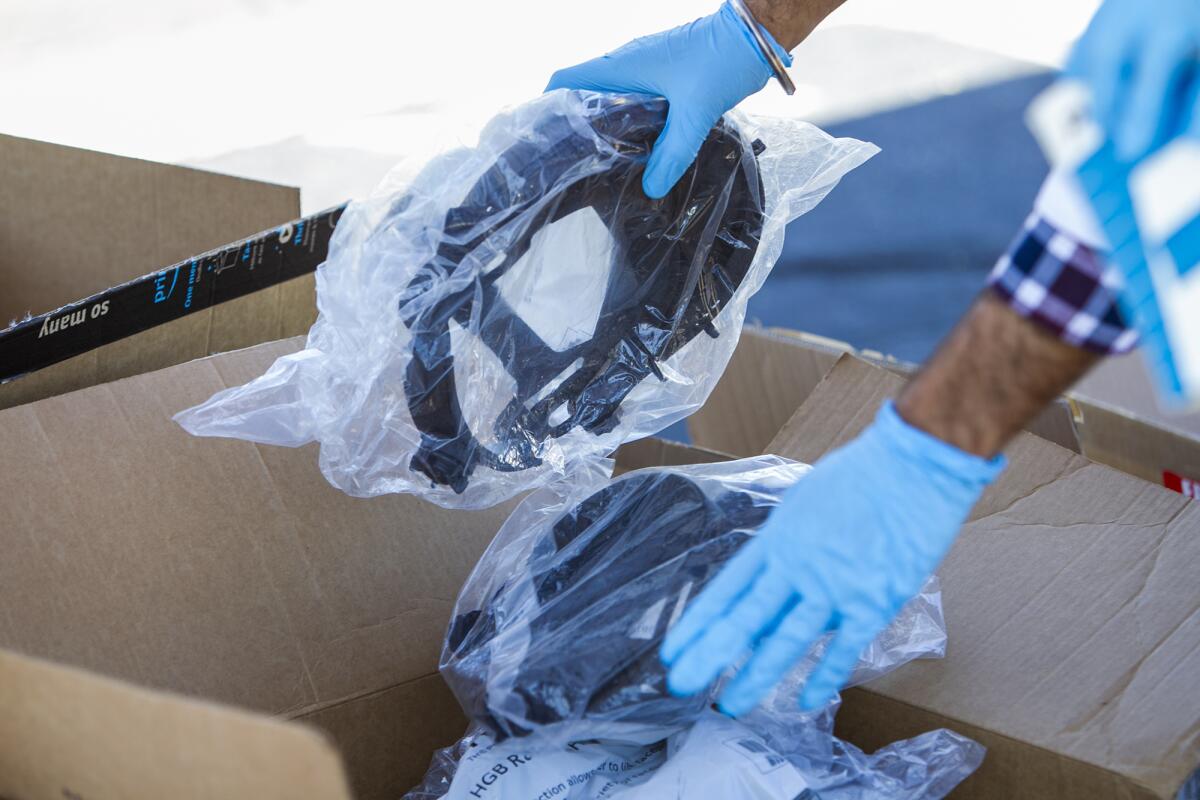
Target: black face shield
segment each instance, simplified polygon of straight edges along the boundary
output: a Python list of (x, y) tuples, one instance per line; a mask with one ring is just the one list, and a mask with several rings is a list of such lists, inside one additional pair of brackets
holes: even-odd
[[(747, 275), (762, 233), (764, 197), (757, 162), (762, 143), (747, 143), (735, 126), (723, 120), (712, 129), (691, 168), (665, 198), (652, 202), (641, 189), (645, 158), (620, 159), (610, 170), (573, 179), (581, 160), (612, 159), (613, 151), (638, 156), (649, 153), (662, 128), (666, 108), (664, 100), (599, 96), (603, 107), (589, 119), (591, 131), (576, 131), (579, 121), (556, 115), (540, 121), (531, 133), (501, 154), (459, 205), (446, 213), (435, 257), (420, 268), (402, 296), (399, 313), (412, 335), (412, 355), (403, 385), (411, 415), (422, 439), (410, 467), (458, 493), (464, 492), (477, 465), (508, 473), (539, 466), (544, 442), (578, 428), (600, 435), (616, 427), (624, 398), (646, 377), (663, 377), (659, 365), (701, 333), (717, 336), (713, 322)], [(551, 347), (516, 313), (499, 291), (498, 282), (529, 250), (537, 232), (581, 209), (591, 208), (602, 221), (613, 243), (608, 283), (591, 339), (560, 350)], [(517, 391), (493, 423), (491, 448), (482, 444), (463, 417), (450, 335), (452, 323), (472, 330), (513, 378)], [(474, 275), (461, 289), (446, 292), (446, 282), (461, 269)]]
[[(528, 577), (514, 576), (479, 607), (455, 617), (448, 634), (442, 670), (469, 714), (501, 737), (528, 735), (531, 726), (586, 719), (673, 726), (692, 721), (709, 703), (704, 694), (689, 698), (674, 697), (666, 689), (666, 672), (657, 653), (667, 630), (689, 599), (693, 598), (764, 521), (774, 504), (774, 493), (729, 490), (711, 497), (694, 481), (675, 472), (647, 470), (616, 481), (563, 514), (532, 548)], [(515, 640), (525, 642), (518, 667), (504, 666), (503, 690), (487, 685), (493, 676), (493, 648), (500, 648), (506, 660)], [(532, 601), (514, 601), (517, 581), (532, 580)], [(491, 702), (498, 691), (504, 699)]]

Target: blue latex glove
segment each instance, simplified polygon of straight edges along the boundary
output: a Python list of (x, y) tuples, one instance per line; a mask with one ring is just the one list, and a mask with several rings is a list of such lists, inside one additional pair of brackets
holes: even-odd
[(1200, 52), (1200, 3), (1195, 0), (1107, 0), (1099, 9), (1070, 57), (1065, 73), (1083, 81), (1092, 91), (1094, 116), (1112, 139), (1118, 158), (1131, 164), (1181, 133), (1187, 133), (1194, 102)]
[(860, 654), (918, 591), (946, 553), (980, 494), (1005, 466), (1003, 456), (988, 460), (969, 454), (908, 425), (888, 403), (860, 437), (823, 458), (786, 495), (761, 529), (692, 603), (664, 640), (661, 656), (669, 668), (668, 685), (673, 693), (688, 695), (702, 690), (751, 649), (754, 653), (722, 692), (720, 707), (733, 716), (749, 712), (776, 683), (781, 680), (827, 630), (834, 634), (825, 656), (808, 677), (801, 699), (802, 708), (816, 710), (832, 698), (849, 677)]
[[(717, 13), (674, 29), (640, 38), (604, 56), (555, 72), (546, 91), (563, 88), (620, 93), (639, 93), (665, 97), (669, 105), (666, 125), (655, 145), (643, 177), (643, 189), (652, 199), (664, 196), (689, 167), (706, 136), (723, 113), (762, 88), (774, 74), (749, 31), (727, 3)], [(763, 29), (764, 34), (785, 64), (791, 65), (791, 56)]]

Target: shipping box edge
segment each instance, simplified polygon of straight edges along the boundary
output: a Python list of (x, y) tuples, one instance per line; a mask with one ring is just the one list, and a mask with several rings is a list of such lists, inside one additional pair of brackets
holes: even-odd
[[(304, 346), (301, 336), (287, 340), (270, 342), (71, 392), (0, 412), (0, 458), (46, 450), (43, 457), (47, 464), (70, 465), (74, 479), (51, 467), (48, 472), (30, 465), (30, 459), (15, 457), (45, 478), (36, 482), (45, 491), (37, 493), (40, 498), (64, 482), (78, 485), (78, 476), (89, 471), (80, 461), (110, 460), (127, 467), (94, 483), (114, 489), (126, 482), (143, 488), (151, 496), (134, 511), (126, 511), (123, 518), (109, 519), (108, 530), (118, 532), (118, 540), (110, 540), (105, 532), (92, 530), (83, 547), (106, 541), (111, 545), (128, 547), (155, 537), (154, 531), (162, 519), (190, 515), (205, 506), (202, 497), (235, 485), (245, 487), (246, 493), (258, 497), (258, 490), (251, 487), (252, 470), (270, 470), (282, 463), (305, 465), (302, 472), (330, 496), (320, 506), (300, 513), (329, 513), (339, 518), (316, 522), (317, 527), (337, 530), (348, 521), (338, 516), (339, 504), (364, 510), (369, 515), (371, 506), (390, 516), (398, 507), (427, 515), (438, 512), (443, 525), (454, 525), (464, 530), (464, 540), (445, 549), (467, 551), (486, 542), (481, 531), (486, 526), (489, 539), (507, 514), (508, 505), (488, 512), (444, 512), (417, 498), (408, 498), (410, 505), (389, 504), (382, 498), (370, 501), (346, 497), (326, 485), (315, 465), (315, 449), (266, 448), (248, 443), (188, 438), (168, 417), (180, 404), (180, 397), (221, 388), (263, 369), (273, 359)], [(238, 739), (247, 721), (273, 716), (222, 698), (210, 703), (205, 692), (187, 697), (142, 684), (130, 675), (154, 675), (154, 681), (177, 679), (155, 673), (153, 667), (169, 665), (182, 653), (193, 653), (208, 640), (194, 631), (183, 638), (161, 630), (161, 617), (157, 633), (147, 638), (125, 639), (136, 635), (137, 624), (130, 614), (137, 613), (132, 606), (122, 615), (112, 599), (94, 597), (82, 605), (105, 608), (111, 613), (73, 621), (71, 625), (35, 636), (39, 648), (55, 649), (54, 640), (72, 636), (81, 625), (89, 629), (84, 638), (98, 637), (114, 639), (118, 644), (115, 664), (124, 664), (122, 678), (113, 677), (106, 671), (97, 672), (41, 655), (46, 650), (7, 646), (0, 649), (0, 674), (18, 660), (25, 680), (8, 682), (12, 695), (6, 698), (0, 685), (0, 707), (36, 694), (30, 686), (92, 686), (97, 679), (108, 689), (104, 702), (134, 709), (146, 707), (175, 709), (168, 717), (145, 719), (133, 713), (132, 718), (143, 720), (141, 727), (112, 729), (106, 738), (97, 735), (98, 717), (110, 720), (125, 713), (102, 707), (92, 712), (80, 698), (64, 704), (40, 694), (46, 713), (21, 723), (32, 727), (5, 728), (5, 714), (0, 713), (0, 796), (10, 800), (38, 800), (59, 796), (64, 787), (84, 798), (132, 798), (140, 796), (205, 797), (212, 796), (194, 788), (206, 786), (200, 772), (190, 771), (171, 753), (158, 751), (160, 747), (180, 747), (180, 738), (194, 727), (199, 732), (197, 741)], [(331, 787), (320, 797), (339, 798), (336, 787), (353, 778), (352, 785), (362, 784), (358, 800), (397, 795), (407, 790), (426, 769), (432, 746), (448, 746), (465, 731), (466, 721), (453, 697), (436, 670), (436, 660), (414, 672), (411, 656), (404, 665), (393, 670), (399, 678), (386, 678), (386, 672), (365, 673), (347, 680), (347, 688), (324, 691), (318, 701), (287, 702), (287, 687), (260, 701), (273, 704), (279, 717), (315, 725), (337, 745), (338, 760), (324, 759), (323, 771), (338, 770), (337, 776), (323, 775), (313, 778), (313, 786)], [(269, 726), (250, 726), (261, 744), (228, 756), (221, 797), (243, 798), (296, 796), (281, 790), (275, 795), (265, 789), (261, 778), (249, 774), (258, 762), (292, 758), (304, 749), (292, 739), (273, 745), (272, 731), (283, 735), (290, 729), (277, 723)], [(726, 459), (724, 455), (652, 438), (626, 444), (616, 455), (616, 466), (621, 471), (659, 464), (699, 463)], [(173, 553), (193, 553), (197, 545), (203, 548), (221, 547), (225, 538), (181, 535), (180, 530), (171, 528), (175, 544), (159, 543), (159, 554), (169, 559), (157, 570), (125, 572), (150, 586), (151, 596), (160, 596), (160, 602), (176, 602), (152, 585), (163, 575), (172, 574)], [(133, 790), (122, 775), (96, 772), (96, 763), (130, 766), (110, 752), (124, 735), (128, 749), (149, 762), (171, 765), (171, 770), (147, 777), (144, 785), (156, 787), (155, 792)], [(62, 612), (37, 608), (58, 595), (46, 570), (58, 570), (49, 562), (41, 561), (34, 579), (42, 588), (25, 595), (32, 609), (13, 606), (21, 623), (12, 622), (21, 641), (20, 626), (33, 624), (36, 619), (63, 619)], [(178, 464), (181, 470), (161, 478), (176, 494), (164, 494), (140, 477), (132, 462), (149, 452), (158, 465)], [(38, 529), (38, 521), (47, 514), (29, 506), (17, 510), (14, 525), (20, 539)], [(47, 536), (44, 546), (68, 550), (67, 562), (89, 560), (73, 536)], [(189, 570), (213, 571), (237, 553), (214, 558), (201, 554)], [(222, 464), (235, 482), (197, 485), (200, 474), (211, 474)], [(60, 493), (55, 502), (75, 508), (80, 497), (95, 498), (96, 491), (80, 487), (77, 493)], [(118, 496), (103, 504), (85, 503), (89, 513), (111, 518), (103, 506), (129, 506)], [(438, 620), (435, 633), (423, 622), (418, 640), (427, 644), (434, 637), (440, 639), (447, 620)], [(284, 631), (282, 636), (260, 636), (268, 653), (295, 635)], [(120, 573), (97, 566), (106, 576), (103, 581), (115, 584), (110, 591), (122, 594)], [(245, 590), (252, 603), (287, 589), (267, 585), (265, 592)], [(240, 681), (250, 687), (279, 670), (259, 670), (259, 674), (242, 676)], [(59, 528), (68, 527), (75, 515), (68, 507), (54, 513)], [(240, 520), (223, 518), (222, 523), (255, 530), (267, 527), (244, 518)], [(183, 497), (178, 491), (197, 497), (197, 504), (183, 509), (167, 499)], [(132, 668), (119, 653), (141, 649), (140, 667)], [(196, 617), (204, 617), (210, 610), (203, 602), (179, 610)], [(87, 643), (67, 648), (73, 659), (89, 660)], [(281, 470), (264, 478), (269, 487), (296, 474)], [(171, 655), (156, 658), (145, 650), (169, 643)], [(356, 637), (358, 628), (346, 629), (347, 621), (341, 621), (334, 635)], [(71, 593), (80, 603), (90, 584), (78, 582)], [(47, 767), (32, 774), (15, 765), (43, 762)], [(277, 775), (280, 769), (273, 762), (260, 764), (264, 775)], [(276, 618), (286, 623), (287, 615), (300, 612), (286, 604)], [(392, 631), (386, 627), (379, 630), (383, 639), (398, 634), (403, 642), (403, 630)], [(32, 757), (30, 747), (47, 747), (45, 759)], [(9, 469), (10, 486), (20, 486), (26, 483)], [(455, 594), (448, 584), (428, 598)], [(196, 769), (214, 767), (208, 759), (196, 759)], [(426, 571), (441, 573), (448, 568), (442, 564), (426, 567)], [(224, 575), (206, 573), (206, 582), (225, 580)], [(198, 532), (212, 527), (201, 520), (190, 529)], [(22, 591), (19, 583), (0, 581), (16, 593)], [(170, 725), (164, 736), (156, 735), (156, 725)], [(38, 653), (38, 660), (23, 659), (18, 653)], [(293, 498), (308, 488), (286, 488)], [(35, 790), (16, 781), (40, 781)], [(13, 747), (12, 735), (18, 735), (25, 746)], [(108, 430), (99, 431), (93, 426), (106, 419)], [(295, 786), (284, 777), (279, 785), (287, 790)], [(429, 604), (419, 594), (416, 609)], [(195, 669), (175, 666), (173, 670), (194, 673)], [(137, 535), (125, 536), (121, 529), (130, 531), (140, 529)], [(269, 540), (268, 530), (254, 536)], [(247, 695), (247, 689), (234, 689), (235, 694)], [(231, 451), (237, 451), (242, 457), (230, 459)], [(244, 631), (238, 642), (249, 643)], [(323, 681), (337, 687), (337, 678)], [(93, 431), (93, 436), (80, 436), (81, 431)], [(418, 717), (425, 719), (420, 725), (411, 724)], [(78, 730), (89, 730), (89, 735), (80, 737)], [(200, 630), (211, 628), (210, 623), (201, 623)], [(227, 738), (222, 732), (227, 726), (232, 731)], [(72, 748), (78, 758), (67, 758)], [(56, 580), (70, 582), (61, 573)], [(172, 507), (157, 509), (165, 501)], [(90, 574), (86, 580), (96, 580), (99, 576)], [(310, 554), (301, 560), (306, 563), (314, 556)], [(432, 553), (444, 549), (434, 544)], [(268, 621), (248, 623), (256, 627)], [(413, 746), (398, 752), (407, 742)], [(350, 687), (351, 680), (364, 681)], [(335, 545), (339, 554), (345, 546)], [(14, 558), (12, 569), (20, 567)], [(185, 597), (195, 593), (185, 590)]]
[[(1047, 780), (1049, 786), (1060, 786), (1060, 782), (1069, 778), (1089, 792), (1061, 796), (1167, 797), (1161, 790), (1155, 792), (1133, 778), (1115, 773), (1067, 754), (1024, 742), (1020, 739), (965, 720), (964, 716), (949, 716), (924, 708), (902, 713), (905, 704), (897, 699), (896, 692), (883, 693), (870, 686), (847, 693), (845, 716), (842, 726), (844, 732), (848, 730), (848, 739), (860, 744), (870, 743), (885, 731), (889, 737), (914, 734), (913, 725), (915, 720), (927, 730), (932, 721), (980, 738), (993, 747), (992, 762), (985, 761), (985, 767), (967, 787), (981, 787), (979, 797), (1005, 797), (1004, 791), (1013, 789), (1011, 771), (1014, 767), (1014, 748), (1029, 748), (1029, 755), (1017, 758), (1017, 768)], [(425, 708), (439, 709), (448, 716), (455, 708), (448, 690), (441, 684), (436, 672), (426, 671), (403, 683), (382, 687), (368, 696), (348, 696), (335, 703), (316, 708), (305, 708), (292, 715), (318, 724), (325, 730), (339, 733), (333, 738), (344, 741), (351, 740), (358, 734), (354, 729), (356, 718), (367, 717), (381, 721), (382, 725), (369, 747), (380, 747), (380, 738), (385, 736), (400, 741), (407, 733), (398, 728), (393, 718), (388, 728), (389, 700), (394, 707), (398, 695), (410, 689), (424, 696)], [(717, 460), (723, 458), (722, 454), (695, 450), (673, 443), (661, 443), (650, 440), (629, 445), (630, 460), (621, 462), (627, 467), (648, 466), (659, 460), (683, 463), (688, 460), (688, 452), (696, 452), (696, 460)], [(798, 453), (786, 446), (779, 445), (769, 448), (787, 455), (811, 460), (820, 454), (814, 449), (824, 445), (819, 437), (808, 437), (808, 452)], [(270, 343), (247, 349), (243, 354), (259, 350), (258, 357), (299, 347), (299, 340)], [(1124, 476), (1124, 484), (1166, 499), (1166, 503), (1186, 504), (1185, 500)], [(862, 363), (851, 356), (841, 355), (835, 360), (834, 365), (818, 383), (818, 388), (827, 387), (838, 366), (847, 362)], [(453, 726), (461, 726), (460, 717), (455, 716), (453, 721), (444, 721), (446, 727), (437, 732), (444, 737), (458, 735)], [(1041, 483), (1044, 477), (1052, 484), (1063, 472), (1056, 463), (1052, 469), (1046, 466), (1047, 474), (1038, 478), (1036, 482)], [(270, 794), (251, 793), (232, 787), (224, 796), (235, 798), (265, 796)], [(134, 692), (151, 692), (159, 703), (167, 702), (164, 695), (128, 683), (125, 688)], [(253, 759), (271, 759), (272, 748), (256, 753), (247, 750), (251, 765), (258, 762)], [(1055, 457), (1060, 461), (1077, 465), (1085, 463), (1079, 456), (1070, 454)], [(801, 419), (805, 413), (812, 414), (813, 401), (804, 403), (792, 417)], [(0, 795), (9, 794), (16, 800), (25, 800), (25, 796), (14, 794), (14, 790), (0, 781)], [(0, 434), (3, 434), (3, 423), (14, 413), (22, 413), (18, 409), (0, 413)], [(26, 795), (34, 800), (39, 800), (43, 797), (58, 797), (57, 790), (51, 787), (52, 793)], [(909, 666), (897, 674), (919, 673), (923, 668), (919, 664)], [(95, 387), (84, 391), (98, 397), (110, 391), (102, 387)], [(47, 725), (58, 725), (63, 721), (51, 715), (41, 721)], [(195, 796), (187, 793), (181, 785), (172, 795), (183, 798)], [(782, 437), (796, 423), (791, 419), (776, 438)], [(225, 354), (223, 361), (238, 360), (238, 354)], [(329, 786), (339, 785), (338, 780), (345, 782), (344, 776), (337, 779), (329, 778)], [(342, 750), (342, 761), (357, 757)], [(414, 688), (418, 682), (428, 679), (434, 683)], [(179, 697), (172, 698), (183, 704), (195, 702)], [(248, 714), (259, 717), (267, 716), (238, 710), (235, 714)], [(208, 705), (202, 703), (188, 708), (209, 709)], [(94, 748), (97, 743), (90, 741), (80, 746)], [(329, 798), (342, 797), (331, 788)], [(381, 795), (376, 794), (360, 795), (360, 800)], [(839, 430), (844, 435), (850, 428), (844, 424)], [(856, 422), (863, 421), (865, 410), (856, 417)], [(59, 668), (47, 663), (46, 668), (52, 670)], [(403, 791), (407, 786), (390, 787)], [(948, 613), (954, 613), (954, 600)], [(1002, 498), (1006, 505), (1013, 498)], [(44, 402), (53, 404), (59, 401), (52, 399)], [(210, 359), (203, 359), (191, 365), (199, 364)], [(863, 724), (866, 719), (872, 720), (870, 724)], [(1020, 784), (1027, 790), (1029, 784)], [(286, 730), (274, 727), (269, 730)], [(269, 774), (269, 766), (263, 774)], [(139, 378), (126, 379), (133, 382)], [(1001, 746), (1007, 742), (1012, 746)], [(1043, 442), (1048, 448), (1053, 446)], [(176, 776), (186, 778), (186, 774)]]
[[(727, 368), (704, 406), (687, 419), (687, 428), (694, 444), (738, 457), (760, 453), (841, 355), (848, 353), (903, 377), (912, 373), (916, 366), (869, 351), (859, 351), (847, 343), (787, 328), (745, 328)], [(1195, 497), (1200, 495), (1200, 440), (1113, 406), (1069, 394), (1050, 405), (1026, 428), (1030, 433), (1104, 464), (1153, 483)]]
[(277, 719), (221, 704), (137, 686), (117, 679), (0, 649), (0, 780), (0, 796), (10, 800), (33, 798), (123, 798), (180, 797), (181, 781), (198, 781), (207, 797), (264, 798), (312, 797), (321, 800), (350, 800), (351, 794), (341, 757), (326, 734), (316, 727)]

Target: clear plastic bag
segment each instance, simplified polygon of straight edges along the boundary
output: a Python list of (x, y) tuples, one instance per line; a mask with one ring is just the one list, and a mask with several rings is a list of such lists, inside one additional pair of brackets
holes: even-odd
[(573, 800), (728, 800), (940, 800), (978, 767), (986, 750), (973, 740), (943, 729), (891, 744), (870, 755), (833, 736), (833, 705), (818, 715), (800, 715), (795, 706), (782, 712), (790, 721), (782, 727), (797, 736), (796, 744), (757, 729), (762, 713), (754, 720), (734, 720), (707, 709), (693, 724), (652, 741), (587, 738), (562, 746), (549, 746), (534, 737), (499, 741), (483, 728), (472, 728), (456, 745), (437, 751), (422, 783), (404, 796), (404, 800), (523, 800), (552, 797)]
[(822, 800), (936, 800), (943, 797), (979, 767), (987, 750), (982, 745), (967, 737), (946, 729), (937, 729), (909, 739), (892, 743), (868, 755), (852, 744), (834, 736), (834, 724), (840, 698), (814, 714), (797, 713), (798, 697), (803, 684), (804, 670), (797, 670), (775, 687), (770, 696), (739, 721), (761, 738), (769, 748), (784, 755), (804, 776), (812, 792)]
[(809, 124), (728, 114), (710, 133), (694, 165), (666, 198), (650, 202), (640, 186), (645, 160), (666, 116), (662, 99), (563, 91), (550, 93), (494, 118), (474, 148), (445, 152), (402, 187), (389, 180), (368, 200), (351, 204), (337, 226), (326, 263), (316, 273), (319, 314), (304, 351), (278, 359), (265, 375), (175, 416), (190, 433), (290, 446), (319, 441), (321, 469), (330, 482), (353, 496), (412, 491), (446, 507), (483, 508), (564, 477), (628, 441), (658, 432), (700, 406), (737, 344), (748, 298), (760, 287), (781, 252), (785, 225), (816, 205), (845, 174), (878, 151), (868, 143), (830, 137)]
[[(978, 767), (984, 751), (981, 745), (944, 729), (890, 745), (869, 756), (832, 735), (837, 700), (815, 713), (802, 713), (797, 702), (803, 682), (828, 642), (821, 642), (752, 713), (733, 721), (710, 708), (720, 687), (692, 698), (671, 697), (657, 653), (662, 637), (686, 604), (757, 529), (787, 488), (810, 468), (772, 455), (723, 463), (636, 471), (609, 482), (599, 472), (562, 496), (551, 486), (531, 495), (514, 511), (476, 567), (460, 594), (441, 658), (441, 672), (476, 725), (458, 745), (437, 753), (424, 782), (406, 800), (523, 799), (537, 797), (708, 800), (730, 797), (826, 800), (938, 800)], [(868, 681), (912, 659), (943, 655), (946, 638), (937, 583), (933, 580), (861, 657), (853, 682)]]
[[(579, 733), (575, 723), (585, 721), (591, 736), (628, 738), (633, 727), (662, 731), (691, 723), (715, 700), (715, 691), (684, 699), (669, 694), (657, 652), (663, 636), (685, 607), (764, 521), (785, 490), (811, 468), (774, 455), (729, 462), (635, 471), (607, 483), (597, 478), (560, 496), (552, 486), (527, 497), (504, 524), (461, 590), (443, 650), (439, 668), (469, 716), (502, 737), (538, 734), (561, 745)], [(936, 581), (931, 581), (861, 658), (852, 681), (864, 682), (912, 659), (943, 655), (946, 637)], [(796, 672), (806, 675), (829, 642), (823, 640)]]

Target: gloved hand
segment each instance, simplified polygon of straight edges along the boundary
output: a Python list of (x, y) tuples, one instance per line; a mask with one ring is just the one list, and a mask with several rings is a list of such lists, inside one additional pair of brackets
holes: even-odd
[(820, 708), (841, 688), (853, 670), (859, 655), (918, 591), (946, 553), (980, 494), (1005, 466), (1003, 456), (987, 460), (962, 451), (907, 424), (888, 403), (872, 425), (856, 439), (820, 460), (811, 472), (791, 488), (760, 530), (691, 604), (663, 641), (661, 656), (669, 668), (668, 685), (672, 692), (686, 695), (700, 691), (753, 648), (753, 654), (721, 694), (720, 708), (733, 716), (746, 713), (805, 656), (822, 633), (833, 631), (833, 639), (824, 657), (808, 677), (800, 702), (806, 710)]
[(1195, 0), (1105, 0), (1067, 62), (1066, 74), (1081, 80), (1091, 89), (1095, 119), (1106, 129), (1120, 159), (1131, 163), (1188, 129), (1194, 103), (1200, 53), (1200, 3)]
[[(606, 55), (559, 71), (552, 76), (546, 91), (563, 88), (620, 93), (640, 93), (665, 97), (669, 104), (666, 124), (653, 149), (643, 180), (643, 189), (652, 199), (664, 196), (689, 167), (709, 131), (723, 113), (763, 87), (773, 74), (750, 31), (726, 2), (717, 13), (674, 29), (637, 39)], [(764, 34), (783, 62), (790, 66), (791, 56), (763, 29)]]

